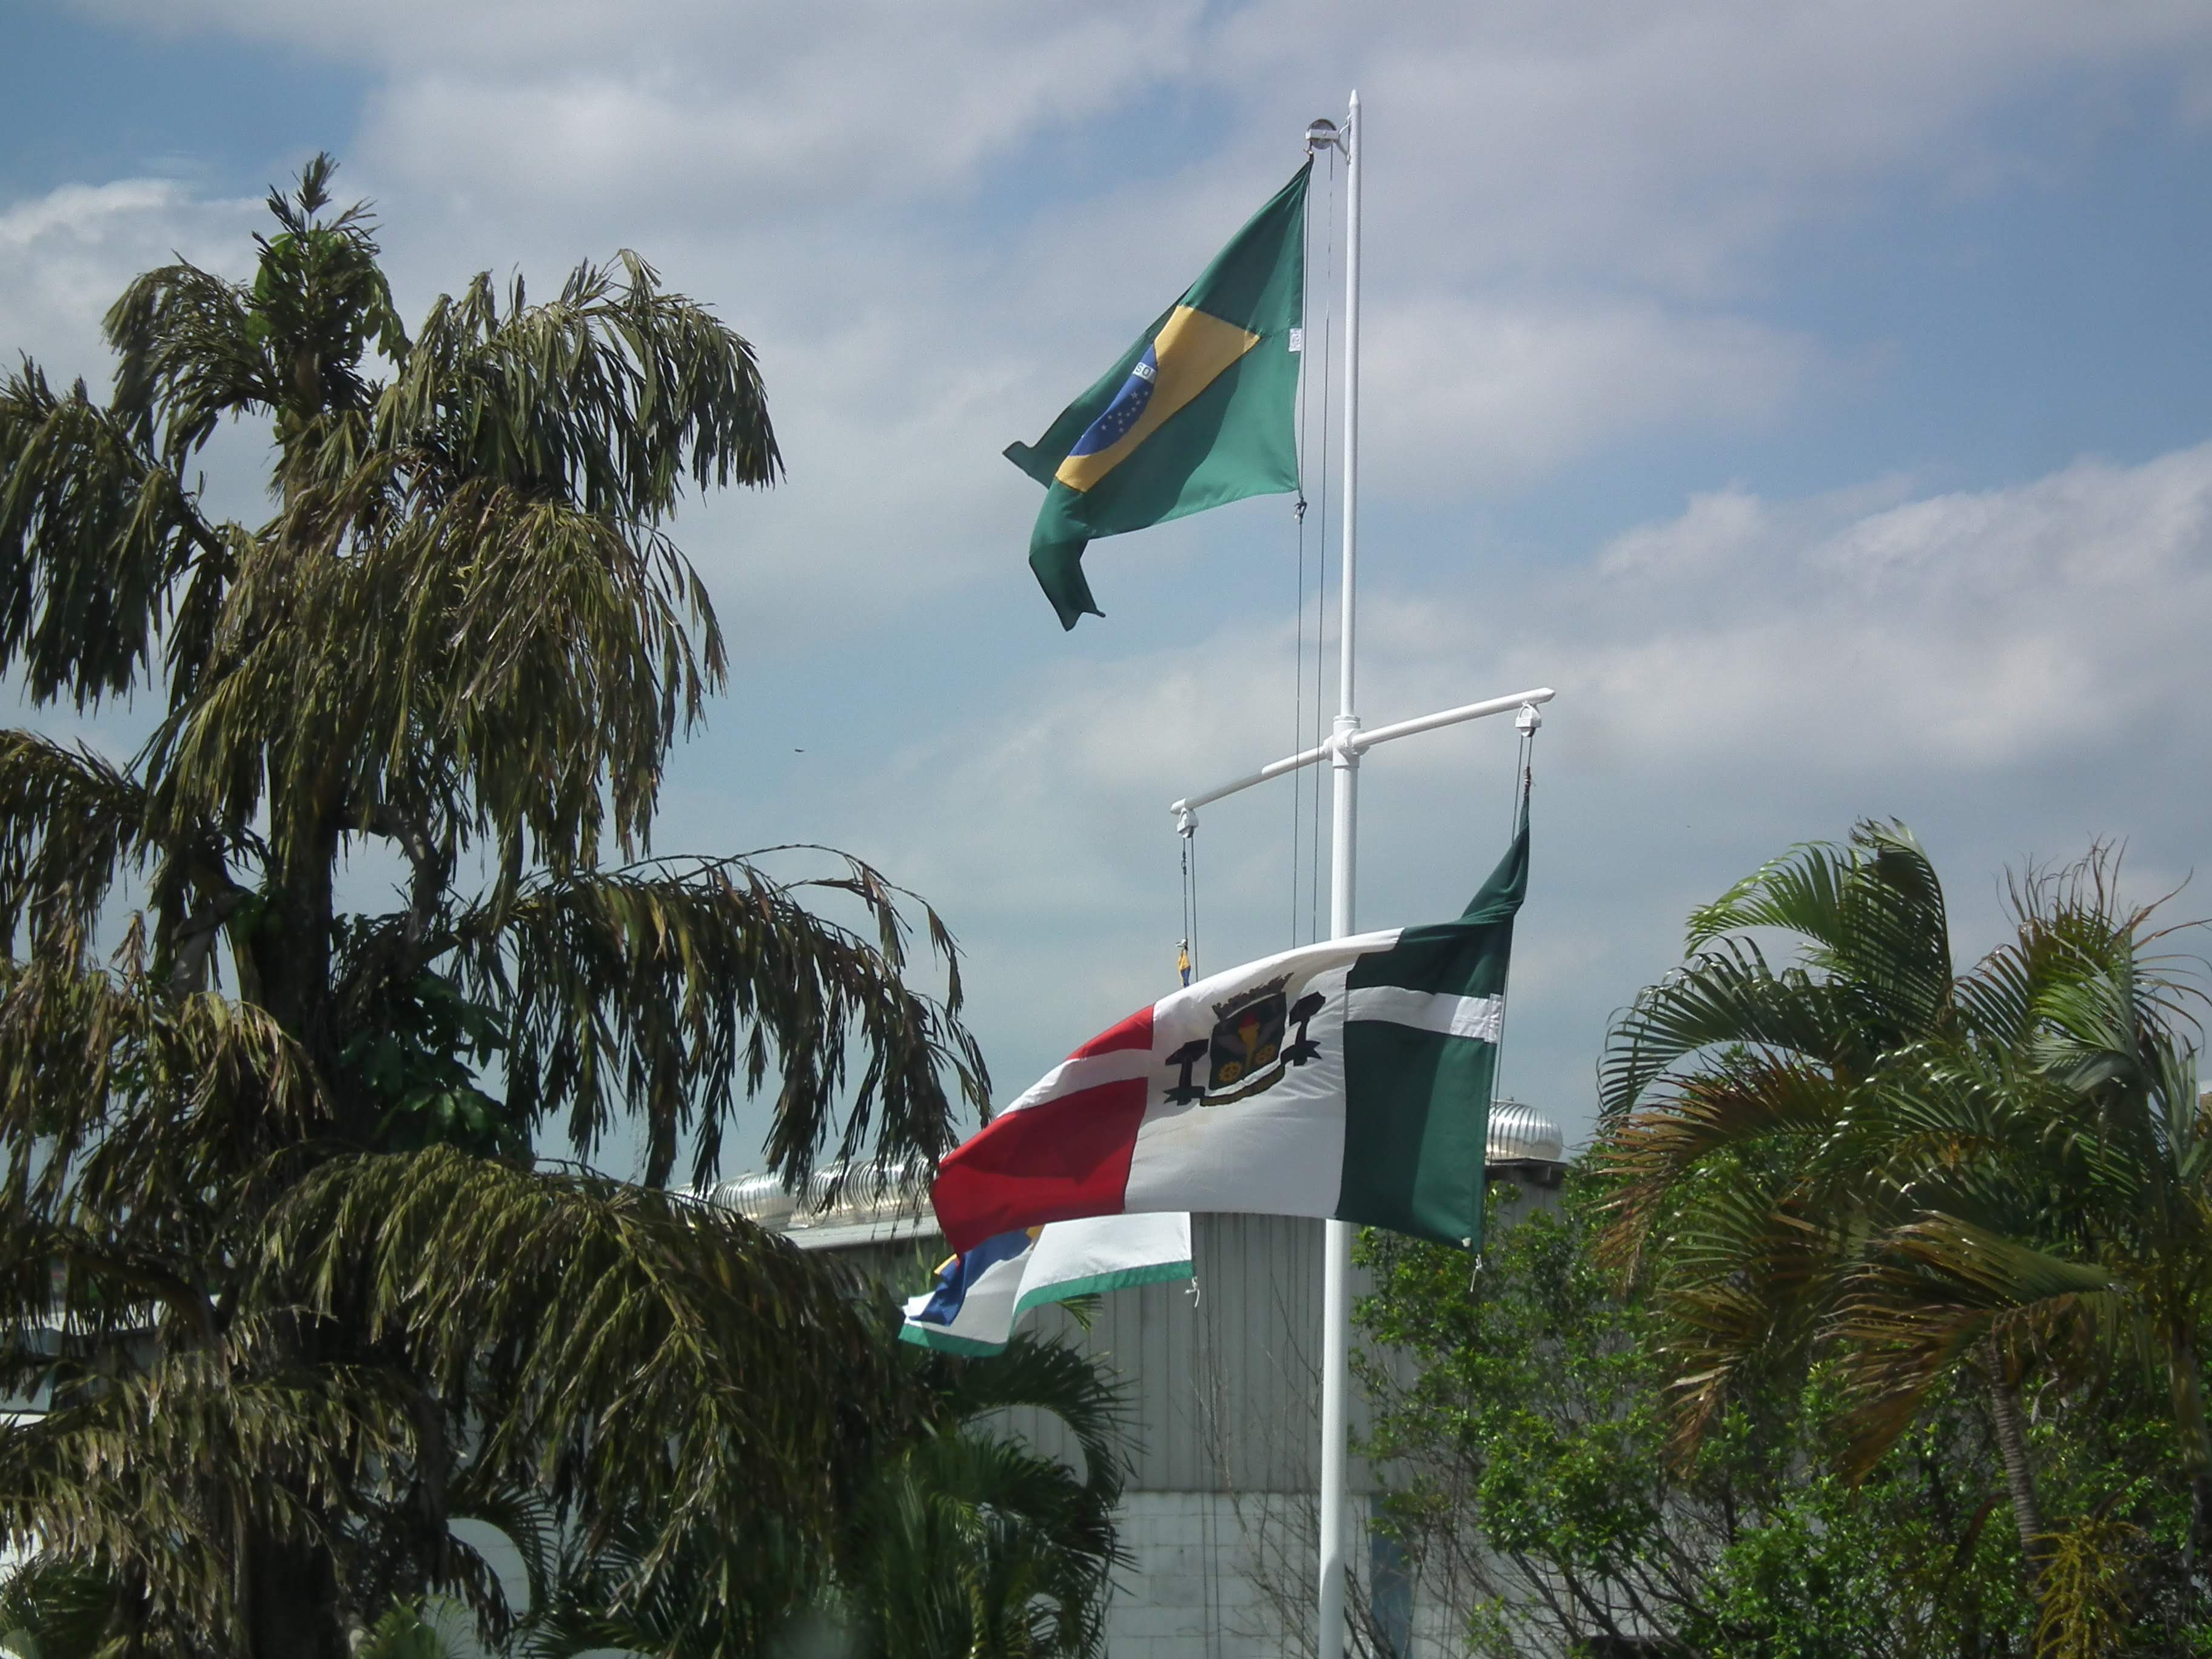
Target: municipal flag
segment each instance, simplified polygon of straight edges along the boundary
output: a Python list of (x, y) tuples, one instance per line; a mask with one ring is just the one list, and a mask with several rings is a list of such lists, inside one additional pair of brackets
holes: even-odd
[(1101, 379), (1065, 410), (1034, 446), (1012, 444), (1006, 457), (1048, 489), (1032, 537), (1030, 563), (1066, 629), (1084, 613), (1101, 615), (1081, 568), (1081, 556), (1091, 538), (1136, 530), (1252, 495), (1297, 489), (1294, 418), (1303, 314), (1304, 249), (1309, 161)]
[(1331, 1217), (1448, 1243), (1480, 1247), (1486, 1142), (1514, 920), (1526, 891), (1528, 842), (1525, 807), (1510, 849), (1463, 914), (1452, 922), (1367, 933), (1290, 951), (1204, 979), (1143, 1009), (1082, 1046), (940, 1164), (932, 1194), (939, 1224), (956, 1250), (1009, 1231), (1076, 1217), (1165, 1211), (1235, 1212)]
[(1020, 1314), (1034, 1306), (1151, 1282), (1188, 1279), (1194, 1272), (1188, 1213), (1115, 1216), (1060, 1222), (1003, 1232), (942, 1264), (933, 1289), (907, 1302), (902, 1340), (961, 1354), (987, 1354), (1003, 1349)]

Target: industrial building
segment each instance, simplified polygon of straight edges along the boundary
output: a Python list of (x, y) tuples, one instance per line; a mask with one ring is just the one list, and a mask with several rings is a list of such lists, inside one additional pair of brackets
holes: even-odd
[[(1056, 1306), (1027, 1314), (1023, 1328), (1064, 1336), (1121, 1374), (1132, 1404), (1133, 1471), (1123, 1504), (1122, 1540), (1135, 1559), (1109, 1610), (1108, 1650), (1115, 1659), (1259, 1659), (1313, 1650), (1322, 1222), (1302, 1218), (1206, 1213), (1193, 1217), (1194, 1279), (1119, 1291), (1101, 1298), (1088, 1328)], [(849, 1182), (850, 1198), (811, 1208), (764, 1176), (719, 1183), (706, 1194), (808, 1249), (834, 1250), (900, 1295), (923, 1289), (945, 1247), (926, 1205), (911, 1195), (871, 1199)], [(1380, 1659), (1455, 1652), (1451, 1634), (1437, 1627), (1388, 1538), (1365, 1526), (1379, 1490), (1376, 1472), (1355, 1458), (1352, 1474), (1356, 1549), (1351, 1650)], [(1521, 1188), (1520, 1212), (1555, 1195), (1565, 1164), (1559, 1126), (1525, 1106), (1501, 1101), (1492, 1115), (1486, 1161), (1489, 1180)], [(1078, 1463), (1080, 1455), (1054, 1419), (1033, 1416), (1016, 1425), (1039, 1447)], [(1363, 1414), (1353, 1401), (1355, 1436)]]

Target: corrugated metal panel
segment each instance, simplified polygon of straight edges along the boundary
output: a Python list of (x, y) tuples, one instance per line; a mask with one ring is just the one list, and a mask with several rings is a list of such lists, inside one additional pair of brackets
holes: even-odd
[[(1188, 1282), (1148, 1285), (1102, 1297), (1087, 1333), (1065, 1310), (1048, 1307), (1027, 1315), (1023, 1328), (1066, 1338), (1123, 1376), (1130, 1405), (1135, 1490), (1156, 1492), (1310, 1492), (1316, 1489), (1323, 1223), (1303, 1218), (1202, 1214), (1192, 1218), (1197, 1295)], [(921, 1288), (942, 1240), (841, 1248), (839, 1255), (908, 1295)], [(1080, 1454), (1057, 1420), (1039, 1413), (1016, 1413), (1012, 1424), (1042, 1450), (1077, 1463)], [(1521, 1212), (1556, 1202), (1556, 1167), (1512, 1171), (1523, 1190)], [(1378, 1489), (1364, 1461), (1354, 1459), (1349, 1477), (1355, 1494)], [(1355, 1390), (1351, 1413), (1355, 1436), (1366, 1429), (1366, 1407)], [(1352, 1291), (1356, 1297), (1371, 1288), (1368, 1274), (1355, 1267)]]
[[(1067, 1338), (1122, 1376), (1131, 1405), (1135, 1490), (1268, 1492), (1312, 1491), (1317, 1462), (1322, 1223), (1304, 1218), (1231, 1215), (1194, 1216), (1193, 1237), (1197, 1293), (1187, 1284), (1154, 1284), (1103, 1297), (1088, 1333), (1061, 1309), (1039, 1310), (1032, 1329)], [(1074, 1462), (1076, 1449), (1058, 1421), (1039, 1413), (1017, 1413), (1012, 1425), (1041, 1449)], [(1372, 1490), (1364, 1467), (1354, 1464), (1354, 1491)], [(1355, 1295), (1366, 1287), (1355, 1273)]]
[(1534, 1161), (1559, 1164), (1565, 1156), (1565, 1133), (1558, 1123), (1529, 1106), (1503, 1098), (1493, 1104), (1487, 1127), (1487, 1161), (1492, 1164)]

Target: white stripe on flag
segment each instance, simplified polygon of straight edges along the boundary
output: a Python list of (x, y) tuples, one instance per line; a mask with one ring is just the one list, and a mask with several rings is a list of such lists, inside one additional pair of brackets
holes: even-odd
[(1049, 1097), (1077, 1092), (1105, 1084), (1150, 1077), (1154, 1062), (1149, 1048), (1113, 1050), (1097, 1055), (1066, 1060), (1059, 1064), (1001, 1110), (1007, 1112), (1023, 1109)]
[(906, 1301), (902, 1340), (957, 1352), (992, 1352), (1006, 1346), (1019, 1314), (1030, 1307), (1134, 1285), (1193, 1276), (1190, 1222), (1188, 1213), (1108, 1216), (1051, 1224), (1017, 1255), (991, 1264), (976, 1274), (949, 1324), (924, 1322), (919, 1317), (933, 1300), (933, 1290)]
[(1448, 1036), (1468, 1037), (1492, 1043), (1498, 1042), (1502, 1028), (1503, 999), (1497, 996), (1472, 998), (1446, 994), (1431, 994), (1399, 987), (1366, 987), (1352, 991), (1348, 998), (1347, 1020), (1383, 1021)]

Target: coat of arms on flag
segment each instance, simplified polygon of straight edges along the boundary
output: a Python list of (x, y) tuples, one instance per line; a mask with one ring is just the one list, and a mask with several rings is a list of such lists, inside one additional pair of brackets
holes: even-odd
[(949, 1243), (960, 1250), (1013, 1229), (1076, 1218), (1174, 1210), (1325, 1216), (1463, 1245), (1480, 1239), (1487, 1119), (1515, 916), (1526, 890), (1528, 836), (1525, 810), (1510, 849), (1458, 919), (1321, 942), (1243, 965), (1170, 994), (1084, 1044), (940, 1164), (933, 1196)]
[[(1263, 1091), (1280, 1080), (1288, 1066), (1301, 1066), (1319, 1054), (1319, 1046), (1308, 1036), (1308, 1027), (1326, 1005), (1323, 994), (1310, 991), (1291, 1007), (1285, 988), (1291, 976), (1285, 975), (1232, 996), (1212, 1007), (1217, 1018), (1210, 1036), (1194, 1039), (1168, 1056), (1166, 1063), (1180, 1073), (1164, 1097), (1172, 1103), (1226, 1104)], [(1201, 1060), (1208, 1067), (1203, 1086), (1193, 1079)], [(1285, 1044), (1286, 1030), (1295, 1022), (1297, 1039)]]

